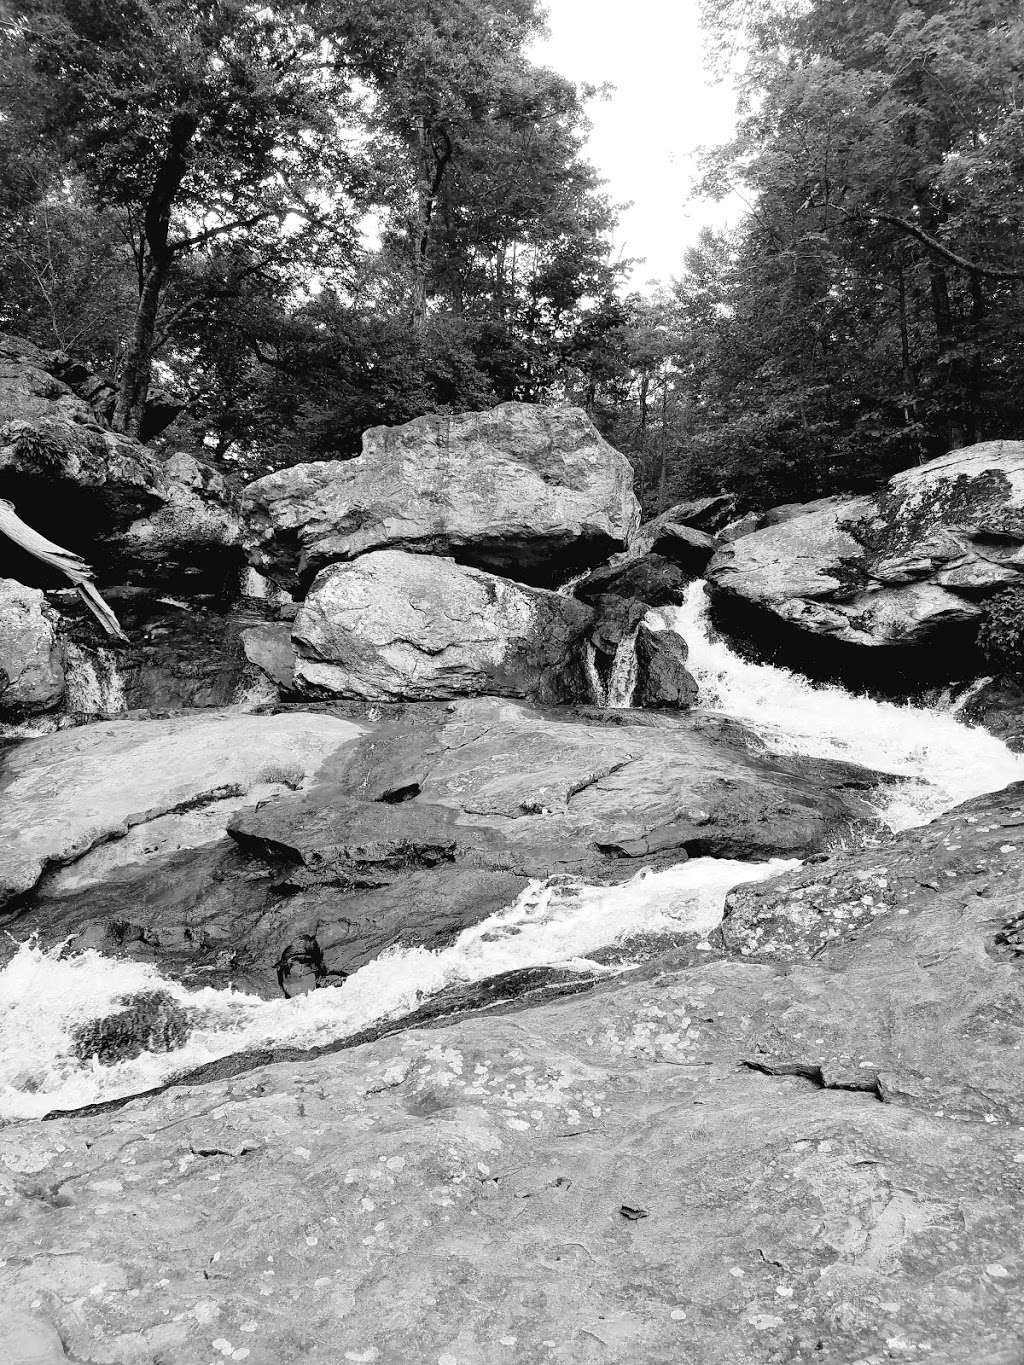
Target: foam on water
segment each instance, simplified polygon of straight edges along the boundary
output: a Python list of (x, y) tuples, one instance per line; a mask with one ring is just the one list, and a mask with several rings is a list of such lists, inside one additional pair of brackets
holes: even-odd
[[(10, 1042), (0, 1045), (0, 1118), (35, 1118), (53, 1109), (75, 1107), (144, 1090), (183, 1070), (244, 1049), (280, 1045), (309, 1047), (341, 1039), (379, 1022), (400, 1017), (446, 987), (470, 984), (515, 969), (555, 965), (591, 972), (602, 970), (586, 955), (640, 933), (706, 933), (720, 921), (726, 892), (738, 883), (764, 879), (798, 866), (792, 859), (753, 864), (729, 860), (695, 859), (662, 872), (644, 872), (618, 887), (590, 886), (568, 877), (530, 883), (514, 904), (465, 930), (445, 949), (399, 948), (387, 951), (357, 971), (339, 987), (270, 1002), (242, 992), (209, 988), (192, 991), (163, 977), (152, 965), (108, 958), (92, 950), (74, 954), (71, 944), (45, 952), (34, 942), (23, 943), (0, 977), (0, 1038)], [(193, 1029), (185, 1046), (171, 1053), (148, 1054), (111, 1066), (82, 1062), (75, 1056), (73, 1034), (78, 1025), (116, 1011), (125, 994), (162, 989), (187, 1009)]]
[(700, 582), (690, 585), (683, 605), (650, 613), (648, 625), (671, 629), (684, 638), (690, 650), (687, 665), (699, 685), (702, 703), (749, 724), (777, 754), (797, 754), (852, 762), (911, 779), (883, 792), (881, 814), (895, 831), (922, 824), (948, 809), (985, 792), (996, 790), (1024, 778), (1024, 759), (983, 729), (970, 727), (948, 712), (855, 696), (836, 686), (819, 686), (784, 669), (745, 661), (709, 627), (706, 584)]

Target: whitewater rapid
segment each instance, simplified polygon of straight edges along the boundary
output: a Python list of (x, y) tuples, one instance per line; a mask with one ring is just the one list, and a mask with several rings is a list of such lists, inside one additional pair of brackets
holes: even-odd
[[(187, 1069), (246, 1049), (279, 1046), (311, 1047), (335, 1041), (402, 1017), (446, 988), (469, 985), (515, 969), (549, 966), (595, 974), (604, 971), (589, 955), (635, 936), (668, 933), (706, 936), (720, 920), (727, 890), (739, 883), (767, 879), (799, 864), (783, 861), (751, 863), (699, 858), (658, 873), (644, 872), (618, 887), (590, 886), (565, 877), (530, 884), (515, 903), (463, 932), (444, 949), (394, 948), (367, 964), (338, 987), (271, 1002), (231, 989), (190, 989), (161, 976), (157, 967), (74, 950), (73, 944), (45, 951), (32, 942), (22, 943), (0, 977), (0, 1121), (32, 1117), (144, 1091)], [(841, 688), (816, 686), (786, 670), (745, 661), (711, 632), (704, 584), (695, 584), (682, 605), (649, 614), (649, 627), (676, 630), (689, 645), (688, 665), (699, 685), (702, 706), (742, 720), (776, 753), (839, 759), (903, 777), (903, 783), (879, 788), (879, 812), (895, 831), (924, 823), (953, 805), (1024, 778), (1024, 760), (995, 738), (940, 711), (853, 696)], [(107, 1066), (77, 1060), (73, 1045), (77, 1026), (116, 1011), (123, 996), (163, 990), (187, 1011), (192, 1031), (182, 1048)], [(624, 695), (631, 682), (625, 664), (615, 686)]]
[(880, 792), (879, 813), (896, 832), (925, 823), (951, 807), (1024, 778), (1024, 757), (981, 728), (968, 726), (947, 711), (854, 695), (835, 685), (817, 685), (785, 669), (746, 661), (715, 635), (709, 624), (706, 583), (692, 583), (682, 605), (651, 612), (647, 623), (656, 628), (675, 630), (689, 646), (687, 665), (699, 686), (701, 705), (742, 721), (758, 734), (773, 753), (843, 760), (907, 779)]
[[(727, 890), (740, 883), (764, 879), (799, 866), (797, 861), (779, 859), (759, 864), (699, 858), (661, 872), (642, 872), (624, 884), (611, 887), (590, 886), (566, 877), (531, 883), (513, 904), (465, 930), (445, 949), (390, 948), (336, 987), (269, 1001), (243, 992), (210, 988), (192, 990), (165, 978), (152, 965), (106, 957), (96, 952), (43, 951), (35, 942), (24, 942), (0, 976), (0, 1040), (0, 1096), (0, 1118), (28, 1118), (147, 1090), (177, 1072), (250, 1048), (281, 1046), (312, 1047), (354, 1035), (372, 1025), (400, 1018), (448, 987), (470, 984), (522, 968), (556, 966), (592, 974), (608, 971), (586, 955), (639, 934), (706, 934), (719, 922)], [(82, 1023), (116, 1011), (121, 997), (159, 989), (188, 1010), (192, 1033), (183, 1047), (169, 1053), (146, 1054), (113, 1066), (80, 1062), (74, 1054), (74, 1030)]]

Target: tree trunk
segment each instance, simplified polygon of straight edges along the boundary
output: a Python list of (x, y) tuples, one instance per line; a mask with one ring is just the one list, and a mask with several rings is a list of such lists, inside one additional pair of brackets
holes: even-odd
[(428, 119), (424, 119), (418, 131), (418, 144), (420, 164), (420, 175), (417, 187), (417, 214), (411, 309), (411, 323), (414, 333), (422, 332), (425, 323), (432, 221), (435, 206), (452, 153), (452, 142), (443, 127), (433, 126)]
[(130, 340), (127, 347), (112, 424), (115, 431), (138, 437), (141, 431), (152, 373), (153, 343), (161, 295), (167, 278), (169, 261), (159, 263), (151, 261), (147, 269)]
[[(913, 369), (910, 350), (905, 269), (902, 255), (897, 266), (899, 314), (899, 328), (901, 355), (901, 383), (903, 390), (903, 410), (905, 422), (908, 428), (918, 426), (918, 403), (916, 389), (916, 376)], [(919, 429), (915, 433), (918, 463), (924, 463), (924, 452)]]
[(959, 410), (963, 405), (953, 353), (956, 342), (956, 336), (946, 271), (934, 261), (929, 264), (930, 291), (937, 339), (938, 363), (947, 378), (949, 388), (955, 392), (954, 411), (951, 411), (948, 426), (948, 444), (953, 449), (963, 446), (963, 433)]
[(197, 129), (197, 121), (191, 114), (180, 113), (171, 118), (168, 147), (146, 201), (144, 222), (145, 262), (140, 278), (140, 293), (131, 337), (127, 345), (112, 424), (115, 431), (138, 437), (142, 425), (151, 377), (155, 334), (161, 296), (168, 279), (174, 257), (174, 248), (169, 241), (170, 223), (176, 197), (188, 168), (187, 151)]

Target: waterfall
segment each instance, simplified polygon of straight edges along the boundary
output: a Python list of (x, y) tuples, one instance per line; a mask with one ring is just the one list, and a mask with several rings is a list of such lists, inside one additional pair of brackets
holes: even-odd
[(626, 709), (631, 706), (636, 689), (638, 666), (636, 647), (637, 631), (633, 631), (618, 641), (606, 684), (602, 679), (597, 663), (597, 652), (592, 642), (586, 642), (584, 657), (585, 670), (590, 684), (594, 704), (611, 709)]
[(1012, 753), (1002, 741), (946, 711), (854, 695), (835, 685), (817, 685), (785, 669), (744, 660), (713, 632), (709, 622), (706, 584), (692, 584), (681, 607), (662, 608), (648, 616), (649, 627), (675, 630), (689, 645), (687, 665), (699, 685), (702, 704), (745, 722), (761, 736), (773, 753), (845, 760), (909, 779), (888, 791), (883, 799), (883, 816), (895, 830), (922, 824), (955, 805), (1024, 778), (1024, 756)]
[(127, 704), (124, 680), (120, 670), (118, 652), (101, 647), (85, 650), (70, 642), (67, 647), (65, 709), (71, 716), (105, 718), (125, 713)]

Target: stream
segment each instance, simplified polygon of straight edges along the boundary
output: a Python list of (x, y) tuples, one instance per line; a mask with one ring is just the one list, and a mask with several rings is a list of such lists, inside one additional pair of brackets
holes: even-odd
[[(799, 865), (782, 859), (758, 864), (699, 857), (661, 872), (644, 872), (617, 886), (591, 886), (564, 877), (530, 884), (513, 904), (466, 930), (443, 949), (393, 948), (366, 964), (338, 987), (271, 1002), (232, 989), (190, 989), (165, 977), (152, 965), (24, 942), (0, 975), (0, 1121), (41, 1116), (54, 1109), (71, 1109), (144, 1091), (187, 1069), (247, 1049), (281, 1046), (310, 1047), (336, 1042), (383, 1021), (399, 1019), (442, 991), (526, 967), (554, 967), (596, 975), (623, 970), (600, 965), (588, 956), (634, 935), (667, 933), (705, 936), (719, 923), (728, 890), (743, 882), (767, 879)], [(838, 759), (901, 775), (907, 780), (879, 794), (879, 813), (894, 831), (918, 826), (965, 800), (1024, 778), (1024, 759), (983, 730), (968, 727), (949, 713), (852, 695), (838, 686), (816, 686), (786, 670), (743, 660), (709, 629), (704, 583), (693, 584), (682, 605), (650, 613), (651, 627), (678, 631), (690, 647), (688, 664), (699, 685), (702, 706), (745, 722), (774, 752)], [(191, 1027), (184, 1045), (172, 1052), (150, 1053), (112, 1066), (76, 1057), (73, 1032), (82, 1024), (117, 1010), (122, 996), (157, 990), (185, 1009)], [(629, 692), (628, 660), (615, 681), (622, 694)]]

